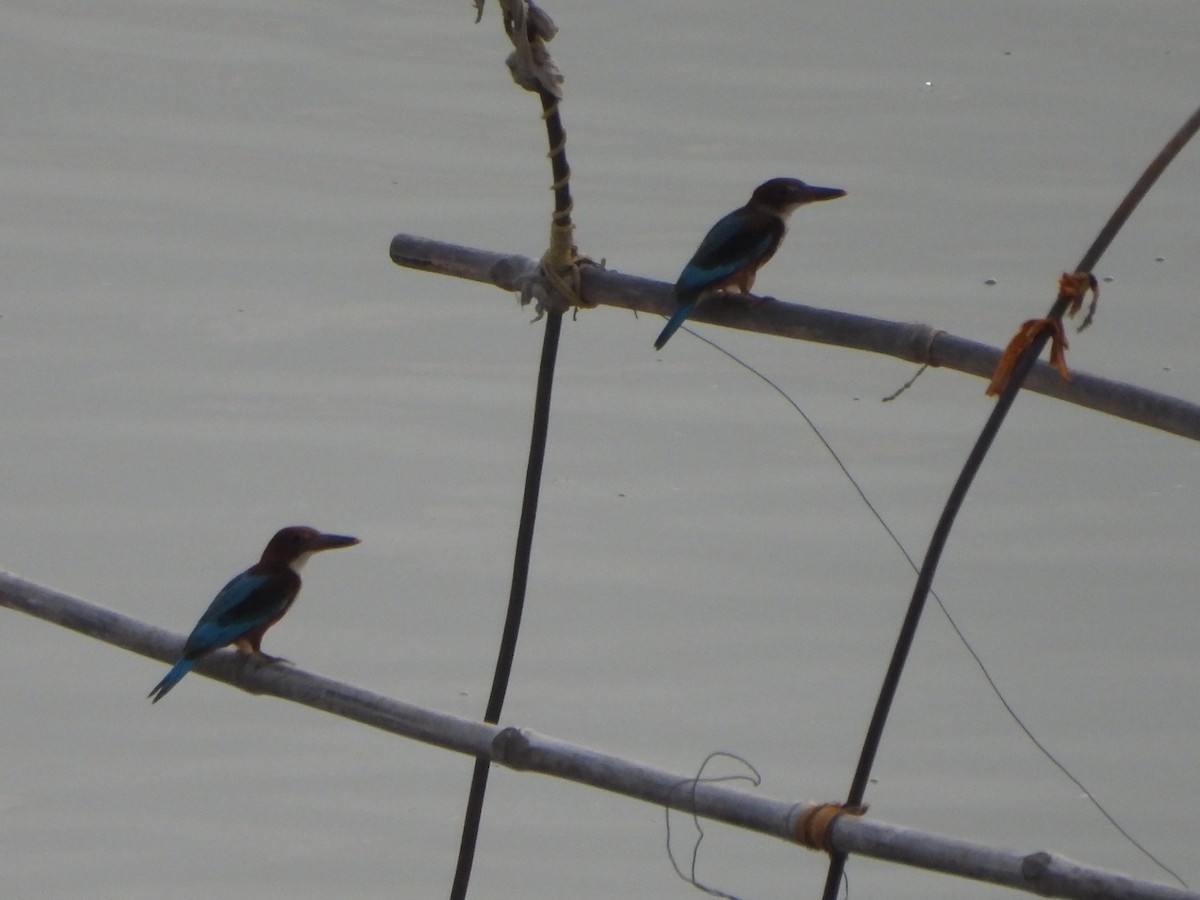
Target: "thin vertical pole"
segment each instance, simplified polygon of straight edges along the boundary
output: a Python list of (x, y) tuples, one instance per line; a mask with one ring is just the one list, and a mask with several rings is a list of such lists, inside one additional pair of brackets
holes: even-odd
[[(485, 723), (499, 723), (514, 659), (526, 592), (543, 465), (547, 440), (553, 381), (562, 321), (561, 312), (549, 311), (547, 315), (535, 401), (533, 425), (515, 553), (508, 609), (494, 673), (492, 686), (485, 714)], [(458, 860), (451, 892), (452, 900), (466, 898), (472, 868), (490, 767), (489, 758), (477, 757), (465, 813)]]

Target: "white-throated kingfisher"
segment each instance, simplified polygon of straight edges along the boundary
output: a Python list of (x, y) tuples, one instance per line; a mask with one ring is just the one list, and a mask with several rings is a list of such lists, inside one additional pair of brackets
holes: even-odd
[(748, 296), (758, 270), (775, 254), (785, 234), (787, 219), (794, 210), (804, 204), (843, 197), (846, 192), (842, 189), (812, 186), (793, 178), (773, 178), (757, 187), (746, 205), (725, 215), (709, 231), (681, 273), (674, 287), (677, 308), (655, 342), (655, 350), (661, 349), (702, 300), (733, 288), (743, 295)]
[(148, 695), (155, 703), (168, 693), (194, 666), (202, 656), (230, 644), (246, 655), (267, 662), (275, 662), (279, 659), (262, 653), (260, 646), (264, 633), (288, 611), (301, 587), (300, 571), (313, 553), (359, 544), (356, 537), (323, 533), (307, 526), (290, 526), (279, 530), (268, 543), (258, 563), (230, 580), (215, 597), (188, 637), (180, 658)]

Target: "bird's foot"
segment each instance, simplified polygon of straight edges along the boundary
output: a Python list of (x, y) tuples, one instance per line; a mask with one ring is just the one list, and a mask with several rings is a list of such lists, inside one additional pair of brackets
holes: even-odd
[(272, 656), (263, 652), (245, 639), (234, 642), (234, 646), (241, 656), (243, 662), (252, 661), (258, 665), (270, 665), (280, 663), (291, 665), (291, 661), (281, 657)]
[(745, 292), (735, 291), (726, 292), (722, 295), (723, 299), (742, 305), (748, 309), (751, 309), (765, 302), (770, 301), (774, 302), (775, 298), (767, 296), (760, 296)]
[(277, 664), (290, 665), (294, 664), (286, 658), (269, 655), (260, 650), (252, 652), (251, 658), (260, 665), (273, 665)]

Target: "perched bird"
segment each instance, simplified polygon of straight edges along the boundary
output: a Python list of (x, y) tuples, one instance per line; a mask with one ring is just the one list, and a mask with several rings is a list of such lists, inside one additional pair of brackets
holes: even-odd
[(757, 187), (746, 205), (725, 215), (710, 230), (678, 278), (674, 290), (678, 306), (655, 342), (655, 350), (661, 349), (702, 300), (732, 288), (748, 296), (757, 272), (776, 252), (785, 234), (787, 219), (796, 208), (807, 203), (835, 199), (846, 195), (842, 189), (812, 186), (794, 178), (774, 178)]
[(299, 572), (312, 554), (320, 551), (351, 546), (360, 543), (356, 537), (322, 533), (307, 526), (291, 526), (279, 530), (268, 543), (258, 563), (230, 580), (216, 596), (188, 637), (181, 657), (148, 695), (155, 703), (167, 694), (193, 667), (200, 657), (232, 643), (243, 653), (265, 662), (275, 662), (279, 659), (262, 653), (260, 646), (264, 633), (287, 612), (301, 588)]

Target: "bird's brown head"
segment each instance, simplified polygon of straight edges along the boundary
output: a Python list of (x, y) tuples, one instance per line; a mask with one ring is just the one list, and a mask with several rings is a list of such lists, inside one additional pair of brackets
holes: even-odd
[(785, 216), (801, 205), (840, 198), (846, 195), (846, 191), (836, 188), (814, 186), (794, 178), (779, 177), (771, 179), (758, 186), (751, 197), (750, 205), (766, 211)]
[(307, 526), (290, 526), (279, 530), (272, 538), (264, 551), (260, 563), (266, 565), (287, 566), (298, 570), (311, 554), (322, 551), (352, 546), (360, 543), (359, 539), (352, 536), (324, 533)]

